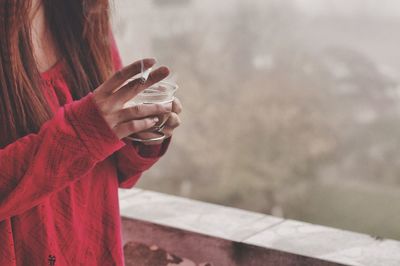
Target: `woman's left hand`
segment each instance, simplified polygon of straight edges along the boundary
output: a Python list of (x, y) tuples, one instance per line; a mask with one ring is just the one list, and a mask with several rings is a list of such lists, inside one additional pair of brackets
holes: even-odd
[[(166, 138), (170, 137), (173, 135), (173, 131), (181, 124), (181, 121), (179, 115), (182, 111), (183, 108), (181, 103), (179, 99), (177, 98), (176, 97), (172, 103), (172, 108), (171, 113), (170, 113), (168, 118), (162, 131), (166, 136)], [(162, 140), (159, 141), (145, 142), (142, 144), (149, 145), (158, 145), (160, 144), (164, 141)], [(147, 137), (156, 137), (159, 135), (152, 134), (150, 133), (146, 133)], [(149, 136), (149, 135), (153, 135), (154, 136)]]
[(164, 134), (168, 137), (172, 136), (173, 134), (174, 129), (178, 127), (181, 123), (181, 121), (179, 115), (182, 111), (182, 105), (179, 99), (177, 98), (176, 97), (172, 103), (172, 110), (167, 121), (166, 121), (164, 129), (162, 130)]

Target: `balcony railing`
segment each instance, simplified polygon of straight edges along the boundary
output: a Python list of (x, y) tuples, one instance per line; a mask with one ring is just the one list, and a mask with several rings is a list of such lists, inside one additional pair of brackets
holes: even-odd
[[(123, 240), (125, 248), (126, 265), (168, 265), (148, 261), (142, 256), (150, 256), (152, 251), (158, 251), (164, 251), (170, 259), (175, 257), (186, 258), (181, 264), (167, 264), (170, 265), (201, 265), (230, 266), (241, 265), (245, 266), (266, 265), (347, 265), (396, 266), (400, 265), (400, 242), (386, 239), (378, 239), (367, 235), (291, 220), (287, 220), (266, 215), (207, 203), (139, 189), (120, 190), (120, 206), (123, 228)], [(137, 253), (133, 254), (130, 248), (149, 247), (149, 253)], [(141, 259), (148, 262), (140, 264), (137, 259)], [(129, 258), (132, 254), (139, 257)]]

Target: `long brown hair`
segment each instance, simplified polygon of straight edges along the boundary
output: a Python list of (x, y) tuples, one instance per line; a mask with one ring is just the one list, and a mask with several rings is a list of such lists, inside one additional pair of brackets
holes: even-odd
[[(31, 33), (31, 22), (29, 16), (29, 12), (32, 4), (30, 0), (0, 0), (0, 148), (27, 134), (37, 132), (43, 123), (50, 119), (53, 115), (42, 92), (42, 80), (34, 57)], [(109, 5), (108, 0), (41, 0), (45, 10), (46, 22), (54, 39), (58, 54), (64, 63), (65, 77), (74, 99), (79, 99), (97, 87), (109, 77), (113, 70), (110, 47)]]

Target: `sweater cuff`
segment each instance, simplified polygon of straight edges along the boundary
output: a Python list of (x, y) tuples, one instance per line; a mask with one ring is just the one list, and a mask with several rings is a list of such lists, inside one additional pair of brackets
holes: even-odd
[(79, 137), (88, 150), (98, 161), (102, 161), (116, 151), (120, 149), (125, 145), (111, 129), (101, 114), (93, 99), (94, 93), (90, 93), (79, 100), (65, 106), (65, 113), (67, 118), (77, 133)]

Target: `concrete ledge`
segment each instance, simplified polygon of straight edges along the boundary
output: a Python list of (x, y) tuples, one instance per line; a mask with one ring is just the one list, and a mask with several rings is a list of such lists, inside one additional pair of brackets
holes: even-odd
[(139, 189), (120, 190), (120, 207), (123, 224), (123, 242), (134, 241), (151, 245), (156, 244), (175, 254), (191, 258), (198, 263), (209, 261), (217, 265), (362, 265), (391, 266), (400, 265), (400, 242), (392, 240), (379, 240), (366, 235), (295, 221), (282, 219), (262, 214), (192, 200)]

